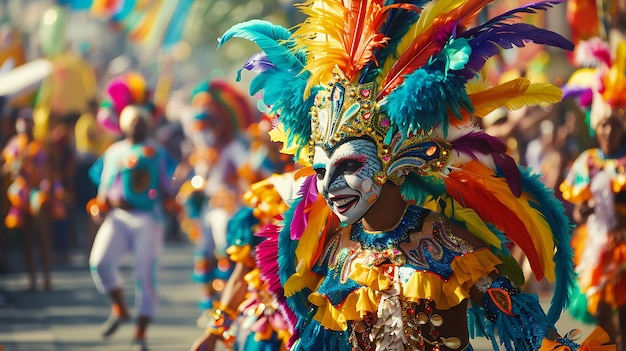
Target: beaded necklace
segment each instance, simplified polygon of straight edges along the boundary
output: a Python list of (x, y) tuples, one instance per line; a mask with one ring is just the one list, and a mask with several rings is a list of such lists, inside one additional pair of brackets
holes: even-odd
[(399, 222), (391, 229), (384, 231), (377, 231), (371, 232), (363, 229), (361, 221), (353, 226), (350, 235), (351, 241), (359, 242), (364, 249), (381, 250), (399, 248), (400, 244), (410, 240), (410, 233), (420, 230), (426, 217), (430, 211), (424, 208), (414, 205), (408, 205), (405, 210)]

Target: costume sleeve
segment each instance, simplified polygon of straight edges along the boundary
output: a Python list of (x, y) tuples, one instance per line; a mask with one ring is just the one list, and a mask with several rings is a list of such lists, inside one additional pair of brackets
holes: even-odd
[(594, 151), (592, 150), (588, 150), (580, 154), (572, 165), (565, 179), (558, 188), (562, 193), (563, 198), (568, 201), (574, 203), (581, 203), (589, 200), (591, 197), (589, 186), (590, 186), (590, 175), (588, 162)]

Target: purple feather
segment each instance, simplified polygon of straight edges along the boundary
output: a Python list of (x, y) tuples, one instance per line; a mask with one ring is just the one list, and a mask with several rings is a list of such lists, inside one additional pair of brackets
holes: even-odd
[(565, 85), (561, 87), (563, 93), (562, 100), (565, 100), (571, 98), (577, 98), (580, 106), (586, 108), (590, 106), (593, 99), (593, 91), (590, 87), (575, 86), (569, 85)]
[(253, 55), (248, 59), (241, 69), (237, 70), (237, 81), (241, 81), (241, 72), (244, 68), (249, 71), (255, 72), (259, 74), (264, 72), (271, 68), (276, 67), (268, 58), (264, 51)]
[(478, 33), (475, 37), (470, 38), (467, 31), (459, 36), (468, 38), (472, 49), (472, 54), (468, 63), (463, 73), (469, 78), (473, 77), (476, 72), (480, 71), (488, 58), (499, 53), (500, 48), (509, 49), (514, 46), (519, 47), (524, 47), (526, 42), (532, 42), (542, 45), (547, 45), (560, 48), (571, 51), (574, 47), (571, 42), (559, 34), (524, 23), (517, 23), (511, 24), (499, 23)]
[(494, 26), (499, 23), (501, 23), (512, 18), (521, 18), (516, 14), (521, 13), (527, 13), (532, 14), (538, 11), (546, 11), (551, 8), (555, 5), (565, 2), (565, 0), (556, 0), (554, 1), (543, 1), (532, 3), (527, 4), (517, 8), (513, 9), (494, 17), (486, 22), (477, 27), (471, 29), (466, 32), (467, 37), (475, 36), (486, 29)]
[(507, 179), (507, 183), (512, 192), (517, 198), (522, 194), (521, 175), (518, 167), (514, 160), (506, 153), (507, 147), (502, 141), (497, 138), (483, 132), (471, 132), (456, 139), (453, 143), (452, 149), (460, 153), (468, 155), (477, 160), (476, 154), (484, 154), (491, 155), (498, 169), (502, 171)]
[(275, 67), (275, 65), (269, 61), (268, 57), (264, 52), (260, 52), (250, 57), (243, 67), (244, 68), (252, 72), (261, 73), (265, 71), (270, 68)]

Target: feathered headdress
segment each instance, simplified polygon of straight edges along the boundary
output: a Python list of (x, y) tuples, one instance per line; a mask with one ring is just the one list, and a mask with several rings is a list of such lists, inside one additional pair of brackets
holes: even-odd
[[(556, 33), (517, 21), (520, 14), (542, 11), (562, 1), (543, 1), (514, 9), (473, 27), (478, 15), (491, 0), (393, 1), (389, 0), (310, 0), (299, 6), (307, 18), (293, 32), (265, 21), (254, 20), (232, 26), (219, 40), (219, 46), (234, 37), (252, 40), (264, 51), (248, 60), (243, 68), (259, 74), (251, 81), (250, 94), (264, 90), (262, 100), (276, 116), (274, 136), (302, 161), (311, 156), (315, 145), (330, 148), (346, 138), (367, 136), (376, 142), (384, 170), (374, 179), (381, 184), (389, 180), (401, 185), (405, 198), (420, 205), (438, 209), (487, 243), (504, 258), (509, 255), (503, 244), (509, 239), (519, 245), (527, 254), (536, 277), (558, 281), (549, 320), (555, 322), (568, 298), (573, 279), (568, 223), (559, 204), (535, 177), (520, 171), (502, 142), (475, 127), (475, 117), (482, 117), (499, 107), (514, 109), (527, 105), (560, 102), (561, 90), (549, 84), (533, 84), (523, 77), (492, 87), (479, 76), (487, 59), (505, 49), (521, 47), (530, 42), (572, 50), (574, 45)], [(280, 272), (287, 296), (298, 297), (298, 293), (314, 287), (314, 280), (305, 274), (319, 254), (320, 236), (336, 223), (327, 207), (320, 209), (317, 191), (302, 190), (302, 198), (293, 211), (316, 221), (316, 226), (291, 223), (291, 242), (280, 247), (295, 247), (296, 263), (283, 261)]]
[(213, 80), (203, 82), (196, 86), (191, 93), (189, 101), (193, 116), (191, 123), (194, 123), (196, 129), (203, 129), (202, 125), (208, 122), (209, 118), (213, 120), (212, 122), (220, 125), (222, 133), (221, 138), (228, 139), (236, 134), (245, 130), (253, 123), (259, 120), (259, 115), (251, 107), (247, 97), (241, 92), (231, 83), (221, 79), (211, 79)]
[(139, 105), (151, 112), (154, 108), (151, 101), (151, 93), (142, 75), (134, 72), (130, 72), (114, 78), (108, 82), (104, 90), (103, 97), (100, 107), (97, 114), (97, 120), (106, 129), (117, 135), (121, 134), (119, 117), (124, 108), (131, 105)]
[[(563, 89), (565, 98), (577, 98), (580, 106), (587, 111), (586, 121), (589, 128), (590, 135), (593, 135), (598, 122), (612, 114), (613, 110), (626, 108), (626, 95), (622, 92), (626, 91), (626, 41), (619, 42), (613, 55), (608, 43), (599, 38), (595, 37), (585, 41), (580, 41), (576, 47), (576, 61), (581, 67), (572, 74)], [(620, 116), (625, 116), (622, 109)]]

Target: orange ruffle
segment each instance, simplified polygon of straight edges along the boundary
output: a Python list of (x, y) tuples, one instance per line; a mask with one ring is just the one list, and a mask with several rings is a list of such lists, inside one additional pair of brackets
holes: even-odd
[(591, 193), (588, 184), (585, 184), (585, 186), (575, 186), (567, 181), (560, 184), (559, 189), (561, 191), (563, 199), (569, 202), (574, 203), (582, 203), (587, 201), (591, 199)]
[[(454, 273), (447, 281), (435, 273), (424, 271), (416, 271), (402, 288), (402, 296), (411, 301), (418, 302), (422, 299), (434, 301), (437, 309), (445, 310), (454, 307), (469, 296), (469, 290), (477, 280), (497, 270), (496, 266), (502, 262), (486, 248), (455, 258), (450, 266)], [(366, 267), (360, 264), (356, 264), (349, 278), (364, 286), (352, 292), (339, 306), (333, 306), (325, 295), (315, 292), (309, 295), (309, 301), (319, 307), (314, 318), (326, 328), (331, 330), (340, 331), (347, 329), (347, 320), (360, 320), (368, 313), (376, 313), (381, 297), (381, 292), (389, 289), (393, 284), (389, 277), (379, 270), (379, 267)]]

